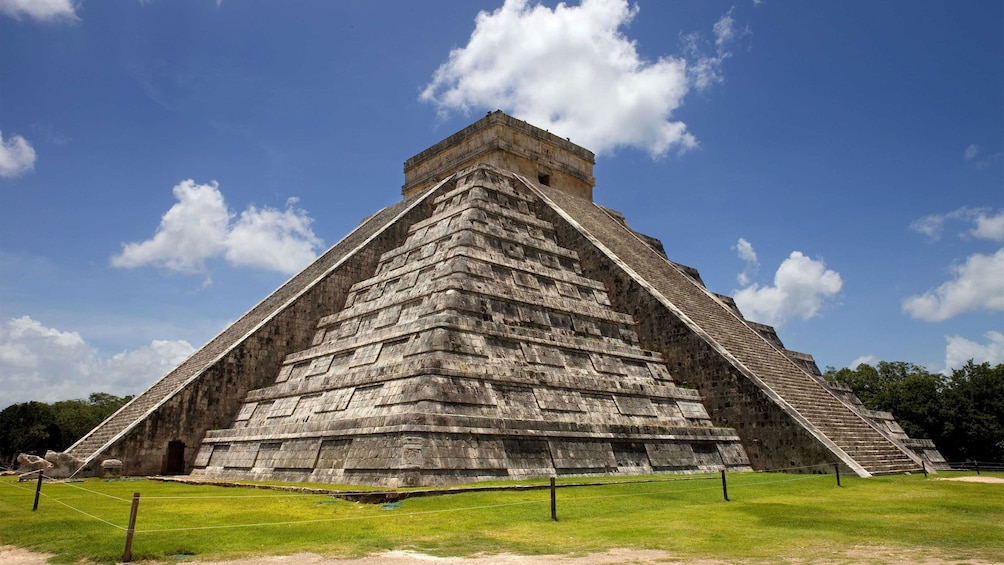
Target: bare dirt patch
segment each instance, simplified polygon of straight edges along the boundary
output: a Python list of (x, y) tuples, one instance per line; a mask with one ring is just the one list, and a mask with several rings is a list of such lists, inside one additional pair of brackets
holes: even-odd
[(50, 554), (36, 553), (17, 547), (4, 545), (0, 547), (0, 563), (7, 565), (37, 565), (45, 563), (48, 558), (53, 556)]
[(964, 477), (940, 478), (936, 480), (967, 482), (981, 483), (1004, 484), (1004, 478), (983, 476), (968, 476)]
[[(533, 564), (556, 565), (609, 565), (632, 564), (729, 565), (729, 561), (709, 559), (685, 559), (663, 551), (627, 549), (613, 549), (606, 552), (580, 556), (550, 555), (526, 556), (507, 554), (466, 557), (438, 557), (410, 551), (387, 551), (356, 559), (331, 558), (311, 553), (303, 553), (285, 556), (265, 556), (213, 562), (186, 559), (161, 563), (204, 565), (529, 565)], [(787, 557), (781, 561), (793, 565), (842, 565), (864, 563), (878, 565), (896, 565), (907, 563), (918, 565), (1004, 565), (1004, 559), (991, 561), (944, 555), (918, 549), (864, 546), (849, 548), (837, 556), (815, 557), (808, 555)], [(11, 546), (0, 546), (0, 563), (7, 565), (44, 565), (51, 555), (33, 552)]]

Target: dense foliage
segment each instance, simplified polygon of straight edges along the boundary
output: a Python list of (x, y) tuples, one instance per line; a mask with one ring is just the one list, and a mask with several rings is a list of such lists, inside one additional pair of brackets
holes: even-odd
[(829, 367), (824, 375), (828, 380), (848, 385), (868, 408), (891, 412), (910, 437), (932, 439), (948, 461), (1004, 461), (1004, 363), (993, 367), (988, 363), (976, 364), (971, 361), (963, 367), (954, 371), (948, 376), (929, 372), (925, 368), (905, 362), (880, 362), (874, 367), (865, 363), (853, 369), (845, 368), (838, 370)]
[(35, 401), (11, 405), (0, 412), (0, 466), (14, 466), (18, 454), (27, 453), (42, 456), (48, 450), (63, 451), (132, 398), (131, 396), (122, 398), (106, 393), (92, 393), (88, 399), (60, 401), (50, 404)]

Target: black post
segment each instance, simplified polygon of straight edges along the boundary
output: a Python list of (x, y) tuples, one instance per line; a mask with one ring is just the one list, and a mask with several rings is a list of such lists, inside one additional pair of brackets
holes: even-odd
[(41, 488), (43, 480), (43, 471), (39, 469), (38, 474), (38, 478), (35, 496), (32, 511), (36, 511), (38, 506)]
[(128, 528), (127, 533), (125, 548), (122, 558), (123, 562), (130, 562), (132, 557), (131, 549), (139, 503), (140, 493), (136, 492), (133, 496)]
[(980, 475), (979, 461), (974, 460), (975, 469), (978, 476)]
[(721, 476), (723, 492), (724, 500), (728, 502), (729, 500), (727, 489), (726, 473), (723, 468), (721, 471)]
[(925, 477), (926, 478), (928, 478), (928, 471), (926, 468), (926, 460), (922, 459), (921, 464), (922, 462), (922, 470)]
[(556, 513), (556, 491), (555, 478), (551, 476), (550, 481), (550, 493), (551, 515), (553, 522), (558, 520)]
[(840, 476), (839, 463), (834, 463), (834, 467), (835, 469), (837, 486), (841, 488), (841, 481)]

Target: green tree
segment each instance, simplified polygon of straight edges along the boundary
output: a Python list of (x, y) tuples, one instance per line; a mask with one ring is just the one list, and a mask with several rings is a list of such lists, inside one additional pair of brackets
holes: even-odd
[(874, 367), (863, 363), (854, 369), (845, 368), (838, 370), (829, 367), (824, 376), (829, 380), (849, 386), (868, 408), (891, 412), (910, 437), (932, 439), (946, 458), (951, 461), (970, 459), (985, 461), (1004, 461), (1004, 363), (992, 368), (989, 363), (975, 364), (971, 361), (948, 377), (929, 372), (925, 368), (905, 362), (883, 362)]
[(60, 450), (64, 450), (73, 444), (133, 397), (129, 396), (122, 398), (106, 393), (91, 393), (87, 400), (77, 399), (57, 402), (52, 405), (53, 411), (60, 429)]
[(1004, 363), (992, 368), (989, 363), (975, 364), (971, 361), (963, 367), (954, 371), (949, 380), (948, 393), (944, 401), (953, 408), (952, 417), (948, 424), (944, 440), (947, 449), (958, 459), (971, 459), (981, 461), (1004, 461)]
[(42, 456), (48, 450), (64, 451), (133, 397), (121, 398), (108, 393), (92, 393), (87, 400), (79, 399), (55, 402), (51, 405), (41, 402), (29, 402), (12, 405), (0, 412), (0, 464), (14, 467), (17, 455), (27, 453)]
[(35, 401), (11, 405), (0, 412), (0, 463), (7, 466), (14, 466), (18, 454), (25, 453), (42, 456), (60, 441), (61, 433), (51, 406), (45, 403)]

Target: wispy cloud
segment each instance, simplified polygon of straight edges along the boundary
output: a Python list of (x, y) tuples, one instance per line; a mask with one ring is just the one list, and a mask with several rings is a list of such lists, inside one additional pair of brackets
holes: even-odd
[(754, 276), (759, 268), (759, 263), (757, 255), (752, 245), (745, 238), (740, 238), (737, 243), (732, 249), (736, 252), (738, 257), (746, 263), (746, 267), (742, 272), (737, 275), (737, 281), (740, 286), (746, 286), (750, 284), (752, 276)]
[(155, 340), (145, 346), (111, 355), (104, 355), (88, 343), (76, 332), (48, 327), (28, 316), (24, 316), (0, 322), (0, 388), (4, 391), (2, 399), (4, 404), (36, 400), (48, 402), (86, 397), (92, 392), (105, 392), (121, 396), (138, 393), (179, 364), (193, 352), (194, 348), (186, 341)]
[(941, 238), (946, 226), (953, 222), (958, 223), (972, 224), (972, 228), (961, 231), (959, 235), (963, 237), (973, 237), (995, 241), (1004, 242), (1004, 209), (996, 210), (989, 208), (964, 207), (942, 214), (934, 214), (923, 217), (910, 224), (910, 229), (922, 234), (935, 241)]
[(862, 364), (866, 364), (874, 366), (879, 362), (878, 358), (873, 355), (865, 355), (857, 358), (852, 361), (849, 366), (850, 369), (855, 369)]
[(78, 20), (72, 0), (0, 0), (0, 13), (19, 20), (24, 16), (39, 22), (70, 22)]
[(684, 53), (689, 62), (687, 70), (689, 81), (699, 90), (704, 90), (715, 84), (724, 82), (723, 66), (726, 60), (732, 57), (732, 47), (737, 39), (750, 34), (749, 28), (739, 28), (734, 16), (734, 6), (714, 24), (712, 29), (714, 38), (713, 42), (708, 41), (705, 36), (696, 32), (680, 35)]
[[(952, 278), (936, 288), (904, 299), (902, 306), (903, 312), (914, 318), (931, 322), (943, 321), (966, 312), (985, 310), (992, 311), (1004, 311), (1004, 247), (991, 254), (973, 253), (961, 263), (949, 267)], [(960, 237), (981, 239), (1000, 243), (1004, 241), (1004, 210), (964, 207), (945, 214), (928, 216), (913, 223), (910, 227), (936, 241), (949, 221), (964, 222), (968, 228), (959, 233)]]
[(968, 234), (978, 238), (999, 242), (1004, 242), (1004, 210), (1000, 210), (996, 214), (981, 212), (977, 214), (974, 220), (975, 226)]
[(781, 264), (775, 274), (772, 286), (761, 286), (755, 282), (734, 292), (734, 298), (737, 305), (748, 319), (772, 325), (779, 326), (792, 319), (807, 320), (817, 315), (822, 309), (833, 301), (841, 290), (843, 283), (841, 276), (836, 271), (828, 269), (822, 260), (814, 260), (797, 251), (793, 251)]
[(122, 252), (110, 259), (114, 267), (133, 268), (152, 265), (183, 273), (205, 273), (207, 261), (222, 258), (233, 266), (256, 268), (293, 274), (315, 258), (323, 242), (311, 231), (312, 220), (304, 210), (295, 207), (297, 199), (290, 199), (285, 210), (251, 206), (237, 217), (231, 213), (216, 182), (197, 184), (192, 180), (185, 180), (174, 187), (173, 192), (178, 201), (163, 216), (154, 236), (148, 240), (123, 244)]
[(18, 135), (14, 135), (5, 141), (0, 131), (0, 177), (9, 178), (14, 178), (34, 169), (36, 154), (31, 144), (24, 138)]
[(988, 167), (996, 161), (1004, 158), (1004, 152), (997, 152), (986, 156), (978, 144), (970, 144), (964, 151), (963, 157), (966, 162), (977, 168), (984, 168)]
[(475, 29), (466, 46), (452, 50), (447, 61), (439, 67), (419, 98), (436, 105), (442, 115), (479, 109), (502, 109), (602, 154), (624, 146), (643, 149), (655, 157), (696, 147), (697, 141), (684, 123), (672, 117), (692, 87), (703, 88), (721, 80), (721, 63), (730, 56), (729, 46), (738, 33), (731, 11), (715, 24), (713, 56), (699, 53), (698, 36), (688, 36), (692, 48), (685, 57), (666, 55), (654, 61), (643, 60), (632, 41), (621, 31), (639, 12), (637, 5), (631, 7), (626, 0), (584, 0), (577, 7), (559, 3), (554, 9), (522, 0), (507, 0), (500, 9), (478, 13)]

